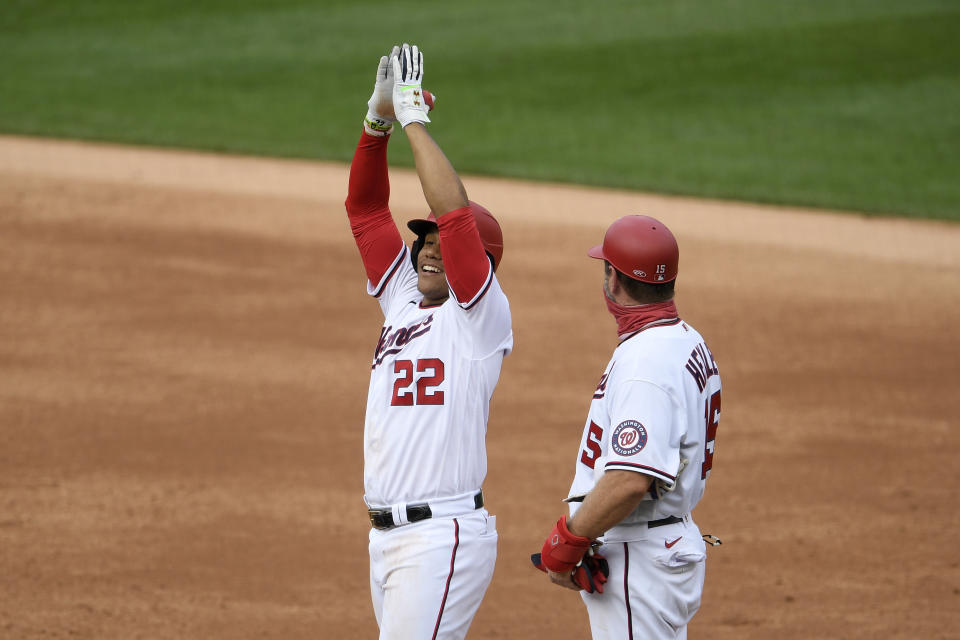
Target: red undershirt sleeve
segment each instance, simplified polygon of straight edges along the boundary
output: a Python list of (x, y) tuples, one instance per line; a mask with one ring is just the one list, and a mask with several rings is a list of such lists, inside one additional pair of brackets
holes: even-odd
[(470, 205), (438, 217), (438, 224), (443, 263), (449, 285), (457, 300), (462, 305), (473, 304), (489, 286), (492, 279), (492, 265), (483, 247)]
[(390, 192), (387, 159), (387, 144), (390, 136), (376, 137), (363, 132), (351, 165), (347, 196), (345, 204), (352, 231), (362, 259), (368, 280), (375, 286), (380, 282), (405, 246), (394, 222), (388, 205)]

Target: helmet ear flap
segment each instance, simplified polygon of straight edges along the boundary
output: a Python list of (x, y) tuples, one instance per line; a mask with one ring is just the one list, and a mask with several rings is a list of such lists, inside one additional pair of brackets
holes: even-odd
[(411, 259), (412, 265), (415, 271), (417, 270), (418, 266), (418, 256), (420, 252), (424, 245), (424, 235), (418, 235), (417, 239), (413, 241), (410, 251), (411, 251)]

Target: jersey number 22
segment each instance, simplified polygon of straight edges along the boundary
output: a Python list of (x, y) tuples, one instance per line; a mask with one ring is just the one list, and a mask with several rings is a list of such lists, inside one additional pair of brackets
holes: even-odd
[[(394, 372), (399, 377), (395, 379), (391, 401), (391, 406), (438, 405), (444, 405), (444, 391), (434, 389), (444, 381), (444, 363), (439, 358), (425, 358), (414, 361), (408, 360), (397, 360), (394, 364)], [(426, 374), (417, 378), (415, 391), (409, 388), (414, 384), (415, 370), (417, 374)]]

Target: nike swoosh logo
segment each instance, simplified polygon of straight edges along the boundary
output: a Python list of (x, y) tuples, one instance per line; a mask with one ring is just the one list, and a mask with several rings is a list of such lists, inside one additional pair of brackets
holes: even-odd
[(674, 545), (682, 539), (682, 537), (677, 538), (671, 542), (664, 541), (665, 547), (668, 549), (672, 548)]

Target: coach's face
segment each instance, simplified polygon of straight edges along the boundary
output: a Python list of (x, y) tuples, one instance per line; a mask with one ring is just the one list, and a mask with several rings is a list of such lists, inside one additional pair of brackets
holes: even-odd
[(438, 231), (431, 231), (425, 235), (423, 246), (418, 255), (417, 263), (418, 289), (424, 296), (423, 305), (429, 305), (442, 304), (449, 297), (449, 291), (442, 260)]

